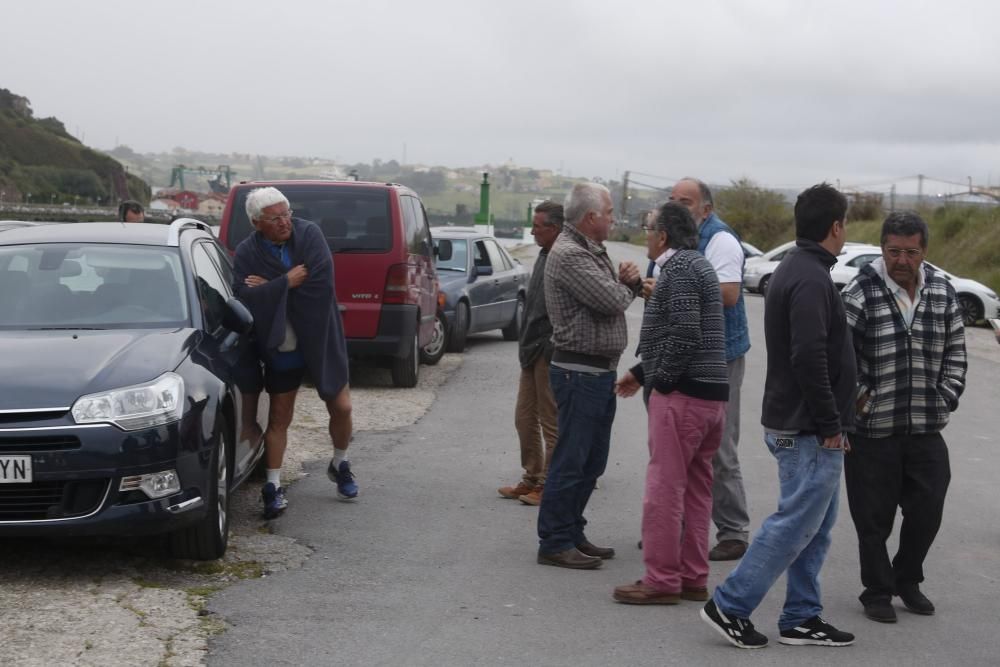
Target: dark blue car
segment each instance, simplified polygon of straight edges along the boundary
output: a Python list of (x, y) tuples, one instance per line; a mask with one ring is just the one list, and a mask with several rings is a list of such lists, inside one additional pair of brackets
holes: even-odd
[(431, 231), (434, 243), (440, 294), (444, 295), (438, 314), (437, 327), (441, 333), (423, 351), (424, 358), (438, 356), (445, 351), (458, 352), (464, 351), (467, 334), (500, 329), (506, 341), (517, 340), (523, 316), (528, 277), (526, 269), (503, 248), (493, 236), (469, 228), (453, 227), (433, 227)]
[(228, 542), (230, 492), (248, 475), (264, 451), (261, 438), (239, 439), (242, 397), (233, 380), (234, 365), (253, 323), (248, 311), (231, 296), (231, 262), (204, 223), (180, 219), (170, 225), (103, 223), (26, 226), (0, 231), (0, 536), (134, 535), (167, 533), (170, 553), (178, 557), (211, 559), (223, 556)]

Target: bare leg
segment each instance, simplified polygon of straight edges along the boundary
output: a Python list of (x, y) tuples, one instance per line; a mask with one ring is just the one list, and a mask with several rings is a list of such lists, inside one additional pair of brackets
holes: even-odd
[(267, 428), (264, 433), (265, 445), (265, 461), (267, 469), (280, 469), (287, 444), (287, 432), (294, 414), (294, 407), (297, 391), (292, 391), (276, 394), (269, 394), (270, 402)]
[(239, 442), (249, 441), (255, 444), (261, 436), (263, 431), (257, 420), (258, 414), (258, 406), (260, 394), (258, 393), (244, 393), (242, 396), (242, 410), (241, 429), (239, 437)]
[(352, 407), (349, 386), (345, 385), (335, 398), (325, 400), (330, 418), (329, 423), (329, 431), (334, 449), (346, 450), (350, 443), (353, 428), (352, 417)]

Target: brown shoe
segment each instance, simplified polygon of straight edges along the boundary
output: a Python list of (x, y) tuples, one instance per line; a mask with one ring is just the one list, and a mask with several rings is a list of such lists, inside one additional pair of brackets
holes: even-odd
[(691, 587), (693, 588), (684, 587), (681, 592), (680, 597), (683, 600), (704, 602), (708, 600), (710, 596), (707, 587)]
[(724, 540), (718, 543), (709, 553), (709, 561), (727, 561), (740, 559), (745, 553), (747, 549), (747, 543), (739, 540), (734, 540)]
[(659, 591), (644, 584), (641, 580), (632, 585), (617, 586), (614, 590), (613, 597), (616, 601), (627, 604), (646, 605), (658, 604), (671, 605), (679, 604), (682, 595), (675, 593), (670, 593)]
[(614, 548), (608, 547), (599, 547), (592, 544), (588, 541), (584, 541), (576, 547), (579, 551), (588, 556), (595, 557), (605, 560), (614, 558), (615, 554)]
[(503, 497), (509, 499), (517, 499), (523, 495), (531, 492), (534, 488), (532, 485), (528, 484), (522, 480), (515, 486), (506, 486), (498, 489), (498, 493)]
[(543, 493), (544, 485), (539, 485), (518, 498), (522, 503), (533, 506), (540, 506)]
[(577, 548), (572, 548), (562, 552), (554, 553), (546, 553), (539, 551), (537, 557), (537, 563), (572, 569), (595, 569), (600, 568), (603, 561), (599, 558), (588, 556), (582, 553)]

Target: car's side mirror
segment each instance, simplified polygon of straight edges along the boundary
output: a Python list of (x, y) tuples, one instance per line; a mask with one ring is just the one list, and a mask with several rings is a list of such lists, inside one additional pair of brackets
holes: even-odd
[(489, 276), (493, 274), (492, 266), (486, 265), (476, 265), (476, 276)]
[(439, 261), (450, 261), (453, 255), (453, 246), (451, 240), (440, 239), (435, 246), (435, 253)]
[(254, 324), (253, 317), (249, 311), (239, 300), (234, 297), (230, 297), (227, 302), (222, 324), (225, 329), (241, 335), (249, 334)]

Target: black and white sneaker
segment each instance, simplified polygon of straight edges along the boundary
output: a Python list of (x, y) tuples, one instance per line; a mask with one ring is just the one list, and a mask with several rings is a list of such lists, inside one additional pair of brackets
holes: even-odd
[(796, 627), (781, 631), (778, 642), (788, 645), (814, 645), (839, 647), (854, 644), (855, 638), (853, 634), (839, 630), (819, 617), (815, 616)]
[(720, 611), (713, 600), (709, 600), (700, 612), (701, 618), (732, 644), (738, 648), (751, 649), (764, 648), (768, 642), (767, 637), (756, 630), (748, 618), (743, 618), (728, 616)]

